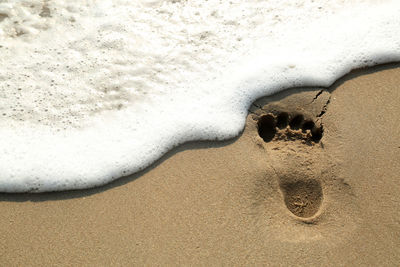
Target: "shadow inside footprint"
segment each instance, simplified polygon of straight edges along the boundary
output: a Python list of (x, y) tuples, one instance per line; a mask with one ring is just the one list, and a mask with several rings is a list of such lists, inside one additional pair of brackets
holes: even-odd
[(312, 129), (311, 134), (312, 132), (312, 140), (315, 142), (319, 142), (321, 139), (323, 135), (323, 128), (321, 127), (317, 128)]
[(296, 130), (300, 129), (301, 126), (304, 119), (304, 116), (300, 114), (295, 116), (290, 120), (289, 125), (291, 129)]
[(277, 119), (277, 126), (279, 129), (283, 129), (287, 127), (289, 119), (289, 114), (285, 112), (282, 112), (278, 114)]
[(311, 217), (317, 213), (322, 202), (323, 196), (321, 184), (317, 181), (313, 179), (310, 180), (300, 181), (289, 183), (284, 183), (280, 185), (282, 191), (284, 196), (284, 200), (287, 207), (293, 214), (299, 217), (306, 218)]
[(258, 121), (258, 132), (260, 137), (266, 142), (267, 142), (271, 141), (274, 137), (276, 133), (276, 124), (275, 119), (273, 115), (268, 114), (261, 117)]
[(308, 120), (304, 122), (301, 127), (303, 132), (306, 132), (307, 130), (311, 130), (310, 131), (314, 129), (315, 128), (315, 124), (312, 120)]

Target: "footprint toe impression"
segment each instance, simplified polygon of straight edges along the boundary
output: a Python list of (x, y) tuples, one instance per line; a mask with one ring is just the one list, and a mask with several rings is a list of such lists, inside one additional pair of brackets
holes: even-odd
[(290, 120), (290, 121), (289, 125), (291, 129), (298, 130), (302, 124), (303, 120), (304, 120), (304, 116), (300, 114), (295, 116)]
[[(266, 142), (272, 141), (277, 133), (279, 133), (278, 138), (282, 139), (282, 137), (288, 137), (287, 140), (301, 139), (309, 142), (313, 141), (314, 143), (318, 143), (323, 136), (323, 129), (322, 125), (318, 127), (313, 120), (309, 119), (305, 119), (304, 115), (300, 114), (297, 114), (292, 117), (286, 112), (280, 112), (276, 117), (272, 114), (268, 114), (264, 115), (259, 118), (257, 123), (258, 133), (261, 138)], [(311, 134), (307, 134), (308, 130)], [(301, 134), (298, 130), (301, 129)]]
[(273, 115), (268, 114), (261, 117), (258, 121), (258, 132), (260, 137), (266, 142), (267, 142), (271, 141), (274, 137), (276, 133), (276, 124), (275, 119)]
[(310, 131), (315, 127), (315, 123), (313, 121), (309, 120), (308, 120), (304, 122), (301, 128), (302, 128), (302, 131), (305, 132), (308, 130), (310, 130)]
[(285, 112), (280, 112), (282, 113), (278, 114), (277, 119), (277, 126), (279, 129), (283, 129), (287, 127), (289, 119), (289, 114)]
[(317, 128), (312, 129), (311, 134), (312, 132), (312, 140), (315, 142), (319, 142), (321, 139), (323, 135), (323, 128), (321, 127)]

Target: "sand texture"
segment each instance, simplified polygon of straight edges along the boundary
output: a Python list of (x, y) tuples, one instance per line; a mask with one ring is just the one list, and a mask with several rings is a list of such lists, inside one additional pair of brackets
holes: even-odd
[(329, 88), (303, 88), (291, 89), (257, 101), (251, 107), (244, 132), (237, 139), (218, 143), (210, 142), (186, 144), (170, 152), (149, 169), (133, 176), (120, 179), (106, 186), (89, 190), (40, 194), (0, 194), (0, 262), (5, 266), (38, 265), (102, 265), (268, 265), (349, 266), (360, 265), (395, 266), (400, 263), (400, 77), (400, 65), (392, 64), (365, 70), (358, 70), (342, 78)]

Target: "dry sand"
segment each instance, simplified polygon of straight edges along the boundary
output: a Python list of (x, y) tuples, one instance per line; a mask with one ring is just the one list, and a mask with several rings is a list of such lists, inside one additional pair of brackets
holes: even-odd
[[(170, 152), (152, 167), (139, 174), (121, 179), (109, 185), (91, 190), (42, 194), (0, 194), (0, 258), (3, 266), (40, 265), (130, 265), (134, 264), (163, 265), (250, 265), (359, 265), (394, 266), (400, 264), (400, 65), (392, 64), (371, 69), (356, 71), (339, 80), (329, 90), (313, 89), (293, 89), (258, 101), (252, 106), (244, 133), (235, 140), (218, 143), (207, 142), (186, 144)], [(281, 112), (287, 112), (292, 118), (297, 114), (316, 124), (313, 135), (297, 129), (296, 121), (289, 127), (271, 134), (271, 126)], [(318, 142), (317, 127), (323, 127), (323, 138)], [(268, 143), (258, 135), (257, 122), (262, 134)]]

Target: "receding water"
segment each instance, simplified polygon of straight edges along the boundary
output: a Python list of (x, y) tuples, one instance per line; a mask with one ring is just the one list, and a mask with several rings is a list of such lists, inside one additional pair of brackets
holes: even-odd
[(72, 1), (17, 1), (7, 0), (0, 3), (0, 138), (0, 191), (9, 192), (66, 190), (93, 187), (136, 172), (148, 166), (173, 147), (190, 140), (219, 140), (234, 137), (243, 129), (248, 107), (255, 99), (293, 86), (328, 86), (351, 69), (400, 60), (400, 3), (396, 1), (346, 1), (342, 0), (328, 1), (215, 1), (120, 1), (116, 0)]

